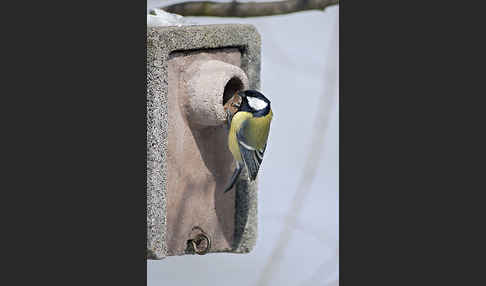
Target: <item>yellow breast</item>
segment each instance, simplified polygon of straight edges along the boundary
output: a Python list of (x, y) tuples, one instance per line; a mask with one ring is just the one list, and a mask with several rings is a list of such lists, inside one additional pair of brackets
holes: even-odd
[(266, 116), (260, 117), (255, 117), (249, 112), (240, 111), (235, 114), (232, 120), (229, 134), (228, 139), (228, 146), (234, 157), (236, 161), (242, 162), (242, 158), (240, 152), (238, 142), (236, 135), (240, 130), (245, 122), (248, 122), (246, 123), (243, 131), (247, 140), (247, 144), (257, 149), (262, 149), (266, 144), (269, 132), (270, 125), (273, 115), (272, 110)]

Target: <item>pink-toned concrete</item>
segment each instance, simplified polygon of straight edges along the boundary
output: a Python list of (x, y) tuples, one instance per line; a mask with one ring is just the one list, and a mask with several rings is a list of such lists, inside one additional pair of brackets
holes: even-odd
[(181, 255), (191, 250), (186, 241), (194, 237), (193, 227), (197, 226), (201, 228), (211, 237), (211, 252), (232, 250), (235, 216), (235, 192), (222, 193), (232, 174), (234, 166), (233, 158), (227, 147), (226, 115), (222, 98), (228, 105), (236, 91), (248, 88), (248, 80), (243, 71), (239, 68), (241, 55), (238, 49), (225, 49), (223, 50), (173, 54), (169, 61), (168, 79), (169, 115), (168, 142), (168, 161), (167, 236), (168, 255)]

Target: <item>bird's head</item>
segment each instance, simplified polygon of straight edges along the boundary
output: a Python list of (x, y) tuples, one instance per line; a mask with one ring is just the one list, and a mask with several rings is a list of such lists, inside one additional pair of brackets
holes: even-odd
[(238, 93), (242, 100), (239, 106), (238, 111), (243, 111), (250, 112), (256, 117), (263, 116), (269, 113), (270, 107), (270, 101), (261, 93), (255, 90), (246, 90)]

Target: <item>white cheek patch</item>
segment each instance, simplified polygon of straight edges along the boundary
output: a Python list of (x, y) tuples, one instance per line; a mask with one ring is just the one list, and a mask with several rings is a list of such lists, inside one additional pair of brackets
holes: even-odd
[(252, 108), (255, 110), (261, 110), (267, 107), (267, 103), (264, 101), (260, 99), (251, 97), (247, 97), (248, 102), (251, 108)]

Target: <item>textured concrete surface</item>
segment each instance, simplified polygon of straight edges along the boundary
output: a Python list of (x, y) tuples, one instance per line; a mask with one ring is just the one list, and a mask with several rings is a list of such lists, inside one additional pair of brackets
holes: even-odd
[[(252, 25), (231, 24), (217, 25), (170, 27), (153, 27), (147, 29), (147, 259), (161, 259), (167, 256), (168, 252), (167, 243), (167, 225), (168, 141), (168, 60), (173, 52), (215, 49), (222, 48), (238, 48), (241, 53), (241, 68), (247, 75), (251, 89), (260, 89), (260, 52), (261, 42), (259, 34)], [(234, 235), (231, 249), (224, 252), (243, 253), (251, 251), (255, 244), (257, 233), (257, 197), (256, 182), (250, 184), (244, 180), (240, 180), (236, 186)], [(241, 179), (247, 175), (242, 173)]]

